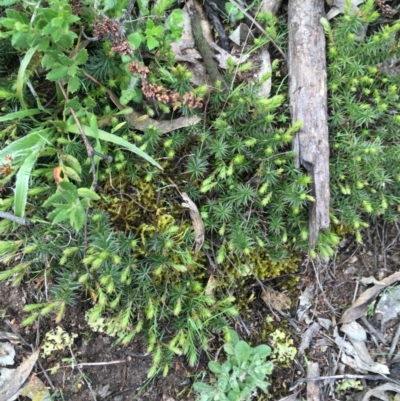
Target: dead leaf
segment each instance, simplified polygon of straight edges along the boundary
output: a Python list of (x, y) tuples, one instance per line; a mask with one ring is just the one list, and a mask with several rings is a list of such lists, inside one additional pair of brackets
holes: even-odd
[(205, 295), (212, 296), (214, 296), (216, 288), (216, 281), (213, 274), (211, 274), (206, 285), (205, 290)]
[(17, 335), (10, 333), (2, 331), (0, 331), (0, 340), (8, 340), (10, 343), (15, 344), (20, 344), (21, 342), (20, 338)]
[(375, 388), (368, 391), (367, 392), (360, 401), (366, 401), (370, 400), (371, 397), (375, 397), (380, 399), (383, 400), (388, 400), (390, 399), (388, 395), (385, 393), (388, 391), (396, 392), (398, 395), (400, 392), (400, 386), (395, 384), (390, 383), (386, 383), (384, 384), (379, 386)]
[(271, 288), (268, 287), (263, 289), (261, 296), (261, 298), (265, 303), (268, 307), (281, 311), (288, 310), (291, 306), (291, 300), (287, 296), (282, 293), (280, 293), (271, 289)]
[(337, 328), (335, 328), (334, 333), (334, 340), (342, 352), (341, 359), (343, 363), (349, 366), (353, 369), (361, 373), (372, 372), (385, 375), (390, 373), (389, 368), (385, 365), (378, 363), (374, 362), (370, 364), (365, 363), (360, 357), (353, 345), (350, 342), (339, 336)]
[(297, 311), (297, 317), (299, 321), (301, 321), (306, 311), (310, 308), (311, 304), (311, 300), (315, 297), (315, 292), (314, 285), (309, 285), (299, 297), (299, 307)]
[(396, 272), (390, 276), (382, 280), (381, 279), (382, 284), (376, 285), (366, 290), (353, 304), (349, 309), (344, 312), (342, 317), (339, 323), (349, 323), (365, 315), (368, 308), (371, 303), (380, 293), (384, 288), (400, 280), (400, 272)]
[(375, 314), (377, 314), (381, 321), (381, 331), (383, 331), (385, 323), (397, 317), (400, 311), (400, 286), (396, 286), (396, 287), (385, 290), (378, 302), (375, 309)]
[[(38, 358), (40, 350), (37, 350), (24, 361), (18, 368), (14, 369), (8, 369), (6, 370), (11, 371), (12, 375), (5, 377), (1, 374), (1, 379), (4, 379), (2, 383), (0, 383), (0, 401), (8, 401), (21, 387), (28, 377), (34, 366)], [(7, 368), (2, 368), (2, 370), (5, 369)]]
[(195, 255), (196, 257), (204, 243), (205, 233), (204, 224), (202, 220), (198, 209), (196, 205), (190, 198), (187, 193), (183, 192), (181, 195), (184, 202), (181, 206), (188, 208), (192, 222), (195, 233)]
[[(332, 7), (328, 13), (327, 14), (326, 18), (329, 20), (335, 17), (339, 14), (344, 12), (344, 9), (346, 4), (346, 0), (333, 0), (332, 3)], [(359, 10), (357, 6), (363, 3), (365, 1), (363, 0), (351, 0), (351, 12), (356, 14)]]
[(0, 366), (14, 365), (15, 350), (13, 346), (13, 345), (8, 342), (0, 342)]
[(246, 24), (242, 23), (232, 32), (232, 34), (228, 38), (238, 46), (251, 45), (254, 43), (254, 37), (250, 29)]
[(314, 322), (303, 334), (302, 336), (301, 343), (298, 350), (298, 356), (302, 355), (306, 349), (308, 349), (309, 346), (312, 340), (319, 331), (320, 327), (320, 325), (319, 324)]
[(370, 366), (374, 364), (374, 362), (366, 346), (365, 342), (367, 339), (366, 331), (364, 329), (361, 325), (354, 321), (353, 322), (342, 325), (340, 330), (345, 333), (353, 346), (357, 354), (363, 362)]
[(384, 283), (378, 280), (372, 276), (368, 277), (363, 277), (358, 281), (365, 286), (373, 284), (380, 285), (385, 285)]
[(298, 397), (297, 396), (300, 392), (301, 391), (297, 391), (297, 392), (289, 396), (283, 398), (277, 401), (298, 401)]
[[(307, 382), (307, 401), (321, 401), (320, 392), (319, 382), (317, 381), (312, 381), (314, 380)], [(310, 363), (308, 367), (308, 373), (307, 378), (319, 377), (320, 375), (319, 367), (318, 363)]]

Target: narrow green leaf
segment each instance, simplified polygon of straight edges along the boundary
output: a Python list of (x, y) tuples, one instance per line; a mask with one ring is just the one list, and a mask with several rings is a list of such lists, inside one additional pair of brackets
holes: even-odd
[(18, 172), (16, 176), (16, 185), (14, 203), (14, 215), (20, 217), (24, 217), (29, 185), (30, 176), (33, 168), (36, 162), (38, 153), (39, 153), (41, 147), (38, 146), (32, 150), (32, 152), (26, 158)]
[(26, 109), (24, 110), (23, 110), (7, 114), (8, 115), (2, 116), (0, 118), (0, 122), (23, 118), (29, 116), (31, 116), (37, 114), (41, 112), (39, 109)]
[(94, 135), (97, 142), (99, 138), (99, 130), (97, 122), (96, 116), (92, 114), (90, 117), (90, 127)]
[(30, 61), (35, 53), (37, 48), (37, 46), (34, 47), (29, 49), (26, 53), (22, 61), (21, 62), (17, 78), (16, 89), (17, 95), (20, 101), (21, 105), (23, 109), (27, 109), (23, 94), (25, 83), (25, 73)]
[[(153, 165), (157, 167), (162, 170), (162, 168), (153, 158), (143, 151), (124, 139), (115, 135), (99, 129), (98, 129), (99, 139), (116, 144), (117, 145), (122, 146), (141, 157)], [(75, 123), (67, 126), (67, 131), (76, 134), (80, 134), (79, 130)], [(86, 135), (95, 138), (95, 135), (90, 127), (86, 126), (83, 126), (83, 129)]]
[(43, 146), (44, 143), (48, 143), (51, 135), (52, 131), (48, 129), (42, 129), (30, 133), (27, 135), (13, 142), (4, 149), (0, 151), (0, 163), (3, 163), (6, 156), (11, 155), (16, 162), (19, 159), (23, 158), (29, 154), (32, 150), (34, 148)]

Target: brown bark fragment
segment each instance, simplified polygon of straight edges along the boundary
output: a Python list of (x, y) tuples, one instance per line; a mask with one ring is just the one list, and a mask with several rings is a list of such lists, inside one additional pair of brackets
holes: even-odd
[(302, 128), (297, 133), (292, 144), (296, 153), (295, 160), (296, 167), (303, 166), (310, 174), (313, 180), (312, 191), (315, 200), (310, 208), (310, 220), (309, 224), (310, 242), (310, 247), (314, 248), (320, 230), (329, 227), (329, 201), (330, 197), (329, 188), (329, 152), (327, 114), (327, 86), (324, 31), (319, 21), (323, 14), (324, 0), (289, 0), (288, 20), (289, 38), (288, 66), (289, 70), (289, 93), (292, 122), (302, 121)]

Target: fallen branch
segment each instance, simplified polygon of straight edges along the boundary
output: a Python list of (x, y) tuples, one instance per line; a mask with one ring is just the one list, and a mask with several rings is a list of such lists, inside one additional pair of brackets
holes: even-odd
[(28, 219), (20, 217), (18, 217), (10, 213), (0, 211), (0, 218), (6, 219), (25, 226), (29, 226), (31, 223)]
[(293, 148), (295, 152), (295, 164), (296, 168), (304, 167), (312, 176), (311, 195), (316, 199), (310, 206), (309, 231), (309, 245), (312, 250), (315, 246), (319, 231), (329, 227), (330, 222), (329, 209), (330, 194), (329, 189), (329, 150), (327, 104), (327, 77), (326, 68), (325, 37), (323, 28), (319, 21), (324, 12), (324, 0), (290, 0), (288, 11), (289, 48), (288, 57), (289, 81), (289, 94), (292, 123), (302, 121), (302, 127), (296, 134), (293, 141)]
[(193, 5), (188, 7), (188, 11), (190, 18), (193, 36), (194, 38), (196, 47), (202, 56), (205, 67), (208, 74), (209, 75), (213, 85), (215, 86), (217, 81), (220, 81), (223, 86), (223, 90), (229, 90), (228, 86), (223, 77), (220, 73), (218, 69), (217, 63), (213, 60), (213, 53), (202, 32), (202, 28), (199, 16), (197, 11)]

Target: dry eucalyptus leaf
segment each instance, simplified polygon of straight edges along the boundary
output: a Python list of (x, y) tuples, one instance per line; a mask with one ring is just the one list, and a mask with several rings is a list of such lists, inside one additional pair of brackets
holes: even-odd
[(315, 295), (315, 290), (313, 285), (311, 285), (307, 287), (299, 298), (299, 307), (297, 311), (297, 317), (299, 321), (301, 321), (305, 313), (310, 307), (311, 306), (311, 302)]
[(363, 277), (358, 281), (365, 286), (373, 284), (380, 285), (385, 285), (384, 283), (378, 280), (372, 276), (368, 277)]
[(320, 330), (320, 326), (318, 323), (314, 322), (303, 334), (302, 336), (301, 343), (298, 350), (298, 356), (302, 355), (306, 349), (308, 349), (309, 346), (312, 340), (319, 331)]
[(368, 308), (371, 303), (380, 293), (383, 289), (392, 284), (400, 280), (400, 272), (396, 272), (390, 276), (382, 280), (381, 279), (381, 284), (376, 285), (366, 290), (353, 304), (349, 309), (344, 312), (342, 317), (340, 323), (348, 323), (353, 321), (365, 315)]
[[(8, 369), (13, 372), (10, 376), (6, 377), (0, 386), (0, 401), (8, 401), (19, 390), (28, 377), (34, 366), (38, 358), (40, 350), (37, 350), (24, 361), (18, 368), (14, 369)], [(3, 374), (0, 376), (3, 378)]]
[[(351, 343), (347, 341), (343, 338), (339, 336), (337, 328), (335, 328), (334, 333), (334, 340), (342, 352), (341, 361), (353, 369), (361, 373), (367, 372), (367, 371), (385, 375), (390, 373), (389, 368), (385, 365), (378, 363), (372, 362), (371, 364), (364, 362), (358, 353), (355, 347)], [(361, 355), (366, 359), (368, 359), (365, 354)]]
[(395, 384), (390, 383), (386, 383), (384, 384), (379, 386), (375, 388), (370, 390), (365, 394), (361, 400), (362, 401), (366, 401), (370, 400), (371, 397), (375, 397), (381, 400), (390, 400), (389, 395), (385, 393), (389, 391), (392, 392), (396, 392), (398, 395), (400, 392), (400, 386)]
[(232, 32), (232, 34), (228, 38), (238, 46), (252, 45), (254, 42), (254, 37), (250, 29), (246, 24), (242, 23)]
[(383, 330), (385, 323), (397, 317), (400, 311), (400, 286), (397, 286), (393, 288), (387, 288), (382, 295), (377, 304), (375, 310), (375, 314), (379, 315), (381, 322), (381, 328), (383, 332)]
[[(330, 11), (328, 13), (326, 17), (329, 20), (335, 17), (339, 14), (344, 12), (344, 9), (346, 4), (346, 0), (333, 0), (331, 5), (332, 7)], [(366, 0), (352, 0), (351, 3), (351, 11), (352, 13), (356, 13), (359, 11), (358, 6), (358, 5), (362, 4)]]
[(11, 344), (7, 342), (0, 342), (0, 366), (14, 365), (15, 350), (12, 344)]
[(2, 331), (0, 331), (0, 340), (6, 340), (13, 344), (20, 344), (21, 342), (20, 338), (16, 335), (15, 334)]

